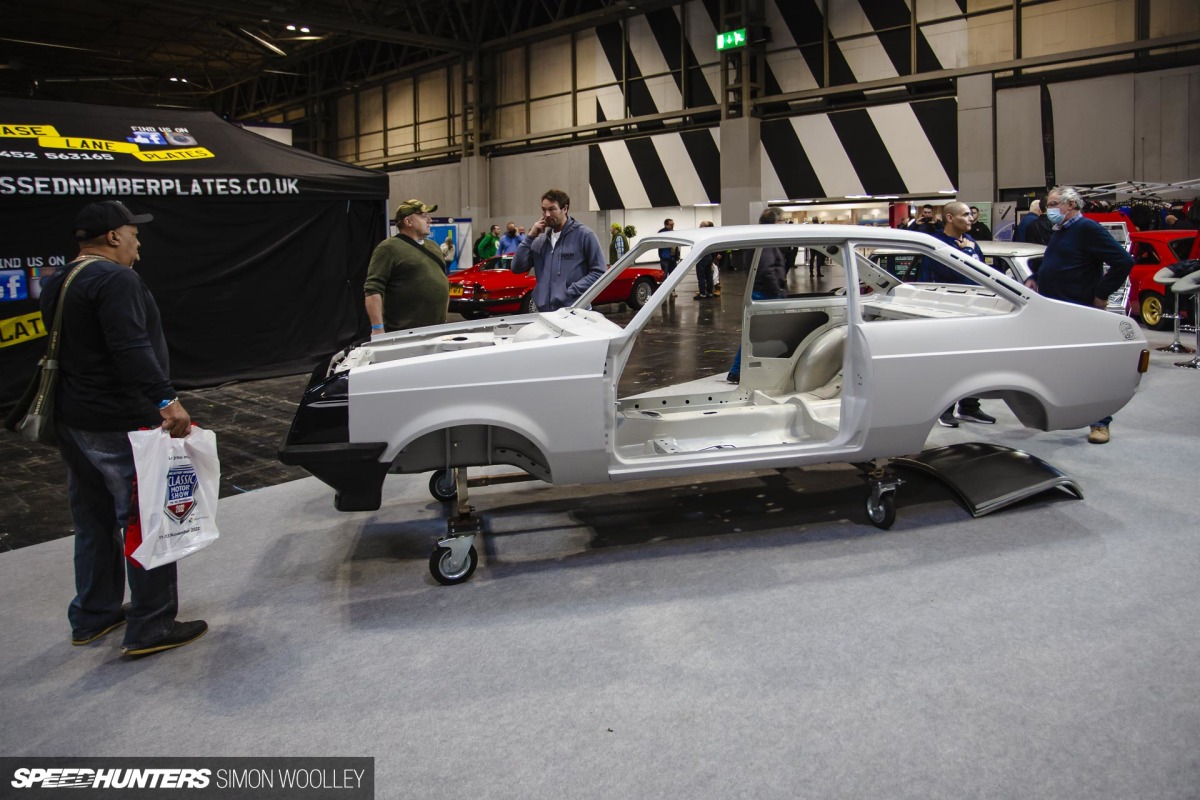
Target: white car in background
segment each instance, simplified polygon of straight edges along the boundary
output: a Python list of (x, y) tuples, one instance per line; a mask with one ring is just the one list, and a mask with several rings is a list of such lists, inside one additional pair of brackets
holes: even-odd
[[(1131, 399), (1148, 364), (1148, 347), (1140, 329), (1126, 318), (1041, 297), (1016, 280), (921, 233), (857, 226), (764, 225), (696, 229), (647, 236), (569, 309), (400, 331), (350, 347), (314, 373), (279, 457), (302, 466), (336, 490), (335, 506), (344, 511), (377, 509), (385, 474), (432, 472), (431, 489), (441, 500), (455, 497), (455, 469), (505, 463), (553, 484), (581, 484), (839, 462), (859, 464), (872, 479), (866, 514), (885, 529), (894, 521), (896, 480), (886, 478), (878, 460), (920, 451), (939, 414), (964, 396), (1003, 399), (1024, 426), (1041, 430), (1078, 428), (1117, 411)], [(764, 247), (818, 249), (856, 291), (816, 292), (762, 301), (744, 295), (741, 383), (728, 383), (724, 372), (623, 397), (617, 389), (635, 341), (703, 254), (739, 250), (751, 286)], [(683, 262), (624, 327), (587, 307), (619, 273), (648, 251), (667, 246), (683, 247)], [(871, 261), (878, 251), (938, 260), (975, 284), (905, 284)], [(470, 535), (442, 540), (431, 559), (432, 574), (444, 584), (467, 579), (477, 560)]]

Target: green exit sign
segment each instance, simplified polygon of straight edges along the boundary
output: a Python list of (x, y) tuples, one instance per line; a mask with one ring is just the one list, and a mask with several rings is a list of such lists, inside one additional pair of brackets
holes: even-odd
[(739, 29), (718, 34), (716, 40), (716, 49), (718, 52), (739, 47), (744, 47), (747, 43), (747, 29)]

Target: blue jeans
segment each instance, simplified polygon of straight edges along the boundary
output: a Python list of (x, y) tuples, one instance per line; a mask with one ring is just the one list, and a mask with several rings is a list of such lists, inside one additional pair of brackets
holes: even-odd
[(172, 629), (177, 613), (177, 573), (175, 563), (148, 570), (126, 562), (124, 554), (124, 533), (133, 505), (134, 459), (126, 433), (84, 431), (59, 425), (59, 450), (68, 468), (68, 499), (75, 527), (75, 578), (77, 594), (69, 606), (68, 617), (76, 636), (102, 629), (119, 618), (127, 579), (130, 587), (130, 603), (124, 640), (125, 647), (155, 643)]

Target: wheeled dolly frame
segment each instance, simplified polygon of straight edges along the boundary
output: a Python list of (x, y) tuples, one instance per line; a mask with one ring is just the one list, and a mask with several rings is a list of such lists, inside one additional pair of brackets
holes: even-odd
[[(468, 489), (473, 487), (538, 480), (534, 476), (524, 473), (478, 476), (468, 479), (466, 467), (438, 470), (431, 475), (429, 485), (431, 494), (437, 501), (456, 504), (454, 513), (447, 521), (447, 536), (438, 541), (430, 557), (429, 566), (433, 578), (443, 585), (453, 585), (467, 581), (478, 566), (479, 555), (475, 546), (477, 537), (483, 533), (483, 522), (468, 502)], [(867, 519), (878, 528), (888, 530), (896, 520), (896, 491), (904, 482), (889, 470), (886, 459), (877, 459), (857, 465), (869, 487), (865, 507)]]

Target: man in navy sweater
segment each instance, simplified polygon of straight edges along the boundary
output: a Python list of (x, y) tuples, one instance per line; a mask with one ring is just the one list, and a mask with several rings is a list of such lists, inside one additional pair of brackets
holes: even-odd
[[(1076, 304), (1106, 309), (1108, 297), (1123, 285), (1131, 270), (1133, 259), (1102, 226), (1082, 215), (1083, 201), (1077, 190), (1071, 187), (1056, 187), (1048, 194), (1046, 215), (1056, 228), (1038, 270), (1026, 284), (1044, 296)], [(1107, 443), (1110, 439), (1111, 416), (1095, 422), (1090, 428), (1088, 442), (1096, 444)], [(1105, 264), (1110, 265), (1106, 273)]]

